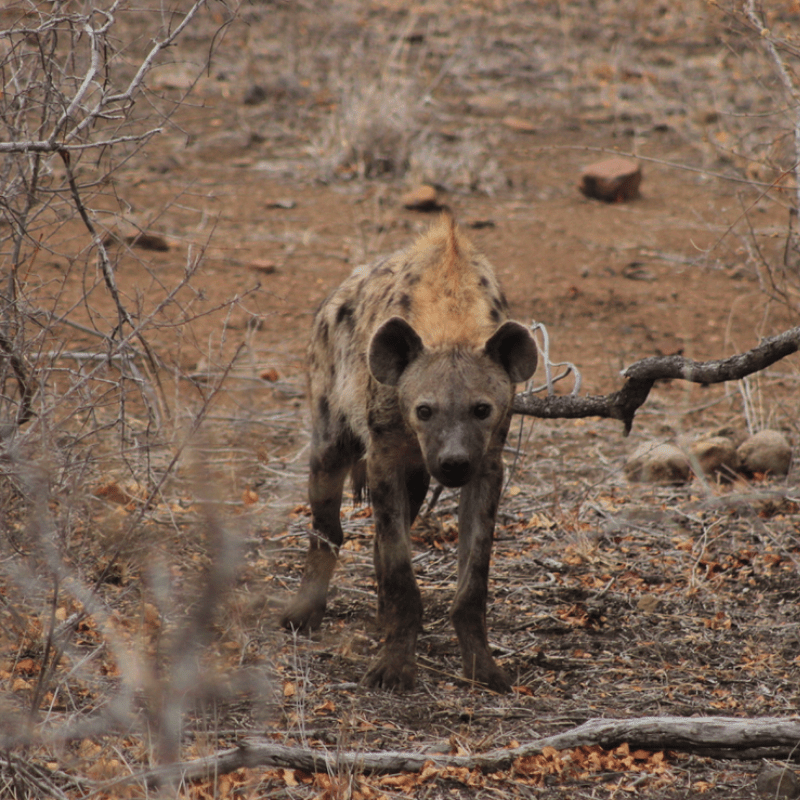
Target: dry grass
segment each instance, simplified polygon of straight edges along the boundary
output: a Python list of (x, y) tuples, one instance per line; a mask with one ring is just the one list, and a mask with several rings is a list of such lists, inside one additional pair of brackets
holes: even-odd
[[(406, 181), (426, 180), (458, 194), (496, 196), (493, 216), (532, 219), (562, 187), (526, 178), (490, 108), (529, 116), (553, 144), (577, 127), (633, 150), (658, 124), (689, 167), (741, 180), (743, 214), (691, 268), (717, 269), (716, 258), (757, 271), (764, 294), (793, 310), (797, 302), (797, 231), (759, 223), (791, 194), (785, 104), (776, 81), (727, 80), (730, 97), (718, 95), (707, 74), (766, 75), (741, 14), (708, 20), (677, 7), (658, 12), (631, 0), (592, 5), (600, 25), (578, 1), (542, 15), (517, 5), (466, 3), (460, 15), (347, 4), (330, 21), (309, 4), (246, 8), (248, 31), (230, 45), (213, 37), (228, 23), (221, 6), (211, 6), (137, 101), (141, 113), (99, 124), (95, 134), (140, 137), (97, 153), (3, 156), (0, 243), (4, 271), (0, 413), (0, 706), (4, 710), (0, 795), (11, 798), (247, 797), (532, 796), (542, 791), (518, 774), (438, 775), (417, 786), (348, 772), (314, 776), (287, 769), (251, 769), (182, 786), (175, 773), (158, 789), (144, 775), (152, 765), (216, 753), (252, 733), (321, 750), (481, 751), (572, 727), (590, 717), (669, 714), (792, 715), (796, 710), (800, 646), (796, 625), (799, 512), (795, 469), (786, 482), (658, 489), (627, 486), (620, 477), (625, 447), (615, 426), (597, 423), (527, 424), (502, 508), (492, 577), (491, 640), (520, 691), (503, 698), (464, 684), (447, 612), (455, 578), (454, 497), (446, 495), (415, 531), (415, 561), (426, 605), (418, 690), (403, 699), (357, 688), (376, 645), (369, 511), (346, 509), (347, 542), (325, 625), (312, 639), (290, 637), (275, 628), (275, 612), (298, 583), (308, 519), (304, 499), (306, 422), (302, 403), (301, 350), (283, 319), (289, 280), (299, 257), (341, 269), (342, 242), (329, 246), (324, 224), (292, 215), (266, 220), (265, 201), (220, 185), (215, 162), (288, 163), (287, 195), (339, 209), (345, 179), (369, 200), (376, 225), (352, 235), (359, 256), (387, 241), (381, 204)], [(780, 425), (797, 437), (795, 377), (783, 370), (729, 391), (655, 396), (639, 419), (635, 436), (664, 436), (730, 422)], [(549, 791), (580, 798), (635, 790), (653, 797), (752, 797), (755, 765), (671, 753), (665, 771), (640, 778), (607, 771), (549, 777)], [(20, 54), (40, 59), (54, 43), (37, 19), (51, 7), (14, 4), (0, 11), (3, 27), (26, 20), (30, 30), (4, 42), (2, 115), (8, 140), (39, 117), (19, 113)], [(150, 11), (134, 8), (110, 43), (111, 79), (130, 81), (152, 35)], [(78, 49), (48, 120), (53, 124), (80, 86), (90, 56), (77, 26), (58, 41)], [(120, 216), (167, 243), (168, 251), (142, 250), (142, 241), (105, 237)], [(248, 241), (232, 223), (252, 207), (259, 228)], [(241, 102), (252, 74), (266, 86), (261, 102)], [(777, 10), (768, 22), (776, 41), (794, 42)], [(335, 186), (321, 201), (312, 182), (319, 176)], [(157, 209), (131, 198), (159, 189)], [(307, 281), (305, 306), (324, 289)], [(205, 103), (222, 122), (206, 130)], [(200, 82), (202, 101), (186, 101), (186, 92)], [(295, 81), (272, 81), (279, 64)], [(551, 238), (562, 235), (561, 221), (549, 221)], [(220, 49), (205, 72), (212, 41)], [(163, 14), (159, 33), (176, 20)], [(145, 135), (163, 124), (163, 138)]]

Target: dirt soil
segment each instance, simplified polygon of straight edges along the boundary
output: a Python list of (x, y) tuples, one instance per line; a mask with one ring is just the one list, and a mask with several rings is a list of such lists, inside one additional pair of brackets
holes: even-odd
[[(700, 0), (422, 3), (340, 1), (333, 4), (260, 2), (246, 5), (218, 43), (210, 67), (160, 136), (115, 173), (115, 193), (144, 225), (170, 245), (162, 252), (135, 247), (122, 257), (118, 278), (124, 297), (145, 310), (181, 279), (187, 263), (203, 255), (183, 301), (197, 316), (191, 325), (159, 329), (150, 343), (197, 380), (175, 390), (175, 419), (190, 419), (206, 390), (231, 366), (196, 439), (195, 453), (170, 486), (175, 501), (146, 523), (136, 547), (121, 550), (123, 566), (106, 598), (123, 616), (160, 605), (146, 556), (158, 553), (179, 589), (207, 559), (206, 545), (189, 537), (179, 514), (198, 519), (196, 494), (219, 496), (245, 541), (241, 571), (210, 647), (232, 688), (188, 713), (182, 756), (206, 755), (251, 735), (319, 749), (484, 752), (572, 728), (588, 719), (662, 715), (793, 716), (800, 701), (800, 641), (797, 625), (800, 514), (796, 468), (783, 480), (657, 487), (626, 482), (622, 470), (627, 456), (642, 440), (693, 438), (720, 428), (776, 427), (798, 443), (798, 358), (789, 358), (741, 386), (700, 387), (672, 381), (655, 387), (629, 438), (611, 421), (515, 421), (508, 449), (509, 480), (499, 518), (488, 624), (496, 655), (518, 689), (506, 698), (464, 683), (447, 611), (455, 582), (455, 495), (447, 492), (413, 531), (415, 564), (426, 608), (416, 691), (400, 696), (362, 690), (357, 684), (377, 646), (369, 507), (345, 506), (347, 540), (322, 630), (296, 639), (276, 626), (278, 611), (299, 582), (308, 526), (305, 484), (308, 419), (305, 402), (304, 351), (313, 311), (354, 266), (409, 243), (438, 213), (406, 209), (402, 196), (423, 182), (430, 185), (496, 267), (517, 320), (546, 324), (553, 361), (571, 361), (582, 373), (582, 393), (603, 394), (621, 386), (620, 369), (641, 357), (677, 353), (698, 359), (725, 357), (797, 323), (798, 293), (781, 275), (791, 196), (775, 185), (788, 146), (765, 121), (782, 100), (768, 62), (739, 20)], [(658, 757), (642, 752), (633, 765), (591, 768), (579, 752), (550, 771), (439, 776), (404, 784), (358, 774), (335, 786), (299, 771), (258, 768), (238, 772), (238, 791), (246, 797), (394, 796), (445, 797), (523, 796), (603, 797), (622, 791), (654, 797), (754, 798), (760, 760), (684, 752), (677, 746)], [(609, 204), (586, 198), (576, 189), (582, 167), (616, 150), (640, 157), (644, 176), (639, 199)], [(168, 95), (185, 91), (191, 66), (204, 63), (216, 21), (213, 8), (154, 76), (152, 90)], [(110, 542), (134, 511), (109, 503), (93, 512)], [(175, 452), (176, 436), (151, 439), (147, 459), (166, 464)], [(800, 26), (798, 4), (775, 2), (772, 26)], [(261, 681), (258, 691), (237, 685), (233, 673)], [(66, 265), (55, 258), (40, 267), (61, 275)], [(127, 759), (146, 761), (127, 739)], [(64, 287), (65, 303), (86, 284)]]

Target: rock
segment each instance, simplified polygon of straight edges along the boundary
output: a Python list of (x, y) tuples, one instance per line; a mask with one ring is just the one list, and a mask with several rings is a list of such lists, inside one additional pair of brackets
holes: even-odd
[(745, 429), (737, 425), (724, 425), (720, 427), (709, 431), (708, 434), (709, 437), (716, 437), (720, 436), (729, 439), (737, 449), (745, 440), (749, 438), (749, 435)]
[(537, 129), (529, 120), (522, 118), (511, 116), (507, 116), (502, 119), (502, 124), (509, 129), (522, 133), (535, 133)]
[(154, 89), (177, 89), (185, 91), (193, 88), (202, 72), (189, 63), (176, 63), (155, 65), (148, 77), (148, 81)]
[(265, 259), (255, 259), (250, 262), (249, 267), (252, 271), (267, 275), (277, 273), (277, 264), (273, 261)]
[(146, 498), (148, 493), (146, 488), (135, 482), (131, 482), (121, 485), (114, 480), (111, 480), (96, 487), (94, 491), (94, 495), (115, 504), (125, 506), (137, 500), (142, 500)]
[(800, 796), (800, 780), (794, 772), (786, 768), (771, 764), (764, 763), (756, 779), (756, 788), (761, 796), (794, 800)]
[(729, 481), (733, 479), (740, 463), (739, 456), (731, 440), (720, 435), (699, 440), (692, 443), (689, 448), (691, 455), (697, 460), (699, 468), (705, 475)]
[(595, 198), (608, 202), (621, 202), (633, 199), (639, 196), (639, 188), (642, 178), (642, 172), (640, 164), (634, 159), (619, 157), (612, 157), (597, 162), (585, 168), (582, 173), (579, 188), (584, 195), (591, 198)]
[(107, 232), (103, 239), (103, 244), (109, 246), (118, 243), (123, 243), (146, 250), (161, 252), (166, 252), (171, 248), (166, 238), (162, 235), (146, 231), (143, 225), (131, 219), (126, 219), (120, 216), (115, 216), (113, 220), (107, 227)]
[(484, 94), (480, 95), (474, 95), (467, 100), (470, 110), (485, 114), (499, 114), (508, 107), (510, 98), (503, 94)]
[(792, 454), (791, 446), (785, 436), (778, 431), (766, 429), (757, 433), (742, 443), (737, 452), (741, 462), (741, 470), (750, 476), (756, 473), (764, 473), (776, 476), (784, 476), (788, 473), (791, 462)]
[(159, 159), (149, 159), (146, 166), (147, 170), (159, 174), (166, 174), (182, 166), (181, 161), (173, 155), (169, 155)]
[(422, 184), (403, 195), (401, 202), (404, 207), (408, 209), (422, 211), (430, 211), (440, 208), (437, 191), (433, 186)]
[(267, 101), (295, 100), (303, 98), (308, 95), (309, 91), (294, 75), (281, 76), (270, 82), (260, 83), (256, 82), (250, 84), (245, 88), (242, 100), (245, 105), (258, 105)]
[(624, 467), (624, 471), (629, 481), (665, 484), (678, 484), (687, 482), (691, 472), (688, 458), (681, 449), (671, 444), (652, 442), (648, 442), (639, 446), (634, 452)]
[(251, 84), (245, 89), (243, 97), (243, 103), (246, 105), (257, 105), (266, 101), (269, 96), (269, 92), (267, 88), (260, 84)]
[(162, 235), (143, 232), (127, 240), (131, 246), (140, 248), (146, 250), (158, 252), (167, 252), (170, 248), (168, 241)]
[(661, 602), (659, 598), (652, 594), (643, 594), (637, 602), (637, 609), (646, 614), (654, 614), (658, 609)]

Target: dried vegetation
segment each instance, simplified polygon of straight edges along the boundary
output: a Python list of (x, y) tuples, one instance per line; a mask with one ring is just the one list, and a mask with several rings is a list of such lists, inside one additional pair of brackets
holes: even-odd
[[(798, 12), (793, 3), (591, 3), (465, 3), (457, 16), (450, 7), (341, 2), (322, 15), (314, 3), (231, 5), (36, 2), (15, 0), (0, 9), (0, 265), (0, 525), (0, 796), (12, 798), (227, 797), (323, 798), (557, 796), (755, 797), (758, 758), (795, 759), (782, 745), (747, 752), (674, 746), (648, 750), (628, 741), (531, 754), (492, 770), (432, 763), (417, 772), (371, 773), (344, 753), (480, 754), (572, 729), (592, 717), (794, 717), (800, 700), (800, 639), (797, 623), (800, 512), (796, 473), (719, 485), (701, 478), (684, 487), (631, 486), (621, 477), (626, 449), (616, 422), (580, 421), (516, 422), (492, 576), (491, 638), (518, 691), (502, 698), (462, 683), (447, 611), (454, 582), (454, 498), (446, 493), (415, 529), (415, 560), (426, 606), (419, 689), (404, 697), (359, 691), (358, 682), (375, 647), (369, 508), (346, 509), (348, 539), (325, 627), (313, 639), (293, 639), (275, 628), (275, 611), (298, 581), (308, 517), (304, 499), (303, 327), (314, 304), (356, 261), (405, 241), (417, 223), (392, 211), (392, 198), (417, 180), (433, 183), (477, 230), (499, 231), (488, 251), (522, 270), (532, 259), (515, 244), (528, 229), (544, 268), (527, 284), (504, 264), (516, 313), (545, 319), (556, 351), (583, 368), (586, 385), (615, 389), (617, 368), (670, 342), (706, 358), (750, 348), (758, 336), (795, 324), (800, 288), (797, 220)], [(797, 447), (797, 369), (787, 360), (734, 386), (707, 390), (662, 384), (636, 418), (633, 442), (725, 427), (782, 429)], [(645, 162), (644, 200), (630, 211), (611, 206), (593, 223), (568, 171), (565, 146), (627, 151)], [(275, 760), (224, 771), (219, 755), (247, 737), (334, 756), (321, 772)], [(663, 313), (672, 329), (655, 337), (646, 324)], [(690, 319), (667, 290), (700, 312)], [(693, 200), (711, 187), (711, 212)], [(170, 764), (194, 762), (191, 781)]]

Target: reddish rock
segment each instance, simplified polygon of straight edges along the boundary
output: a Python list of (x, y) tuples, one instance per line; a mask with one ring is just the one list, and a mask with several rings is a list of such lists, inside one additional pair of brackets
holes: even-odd
[(162, 235), (146, 231), (144, 225), (135, 220), (119, 216), (115, 216), (109, 224), (103, 241), (104, 245), (109, 246), (119, 243), (123, 243), (146, 250), (161, 252), (166, 252), (171, 248), (166, 238)]
[(524, 133), (536, 133), (537, 130), (534, 124), (528, 120), (523, 118), (512, 116), (507, 116), (502, 119), (502, 124), (506, 127), (517, 132)]
[(595, 163), (585, 168), (582, 174), (579, 189), (585, 196), (602, 200), (606, 202), (624, 202), (638, 197), (642, 176), (641, 166), (636, 160), (622, 157), (611, 157)]
[(438, 194), (435, 188), (431, 186), (423, 184), (406, 193), (401, 199), (401, 203), (405, 208), (413, 210), (424, 211), (437, 210), (440, 206), (438, 200)]

